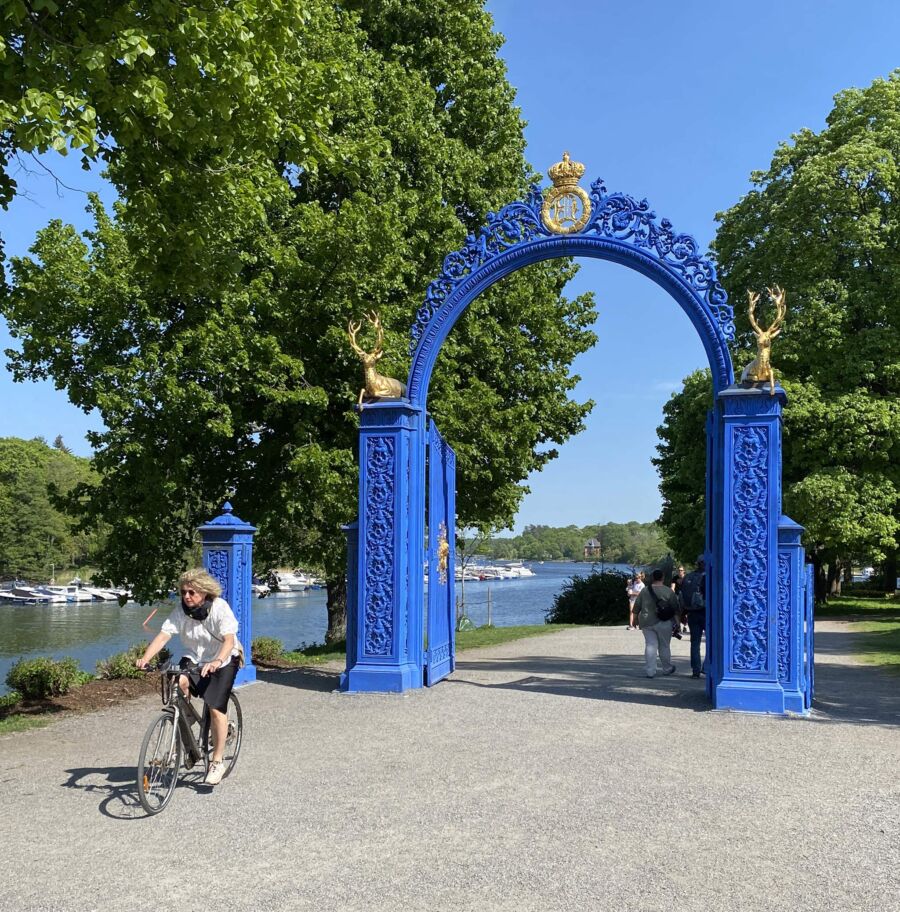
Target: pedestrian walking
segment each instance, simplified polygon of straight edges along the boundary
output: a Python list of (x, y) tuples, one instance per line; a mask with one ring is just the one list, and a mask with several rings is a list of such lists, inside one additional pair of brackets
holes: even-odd
[(663, 570), (655, 569), (652, 575), (652, 584), (641, 591), (635, 604), (638, 617), (638, 624), (644, 636), (645, 644), (645, 671), (648, 678), (655, 678), (657, 670), (657, 658), (659, 658), (665, 675), (674, 673), (676, 669), (671, 659), (670, 643), (673, 632), (673, 619), (677, 617), (680, 607), (676, 595), (663, 581)]
[(635, 603), (641, 591), (645, 588), (643, 572), (635, 572), (629, 585), (626, 591), (629, 599), (629, 609), (627, 630), (637, 629), (637, 620), (635, 612)]

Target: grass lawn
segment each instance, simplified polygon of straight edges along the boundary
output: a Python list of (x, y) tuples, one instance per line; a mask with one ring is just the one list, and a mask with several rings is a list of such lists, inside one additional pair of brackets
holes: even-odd
[(863, 617), (882, 618), (891, 616), (900, 618), (900, 600), (892, 599), (855, 598), (849, 597), (831, 597), (826, 604), (815, 607), (815, 618), (840, 618)]
[(861, 659), (867, 663), (890, 667), (900, 673), (900, 614), (895, 616), (855, 622), (852, 629), (863, 634), (862, 643), (862, 650), (858, 653)]
[(23, 714), (14, 714), (0, 719), (0, 735), (10, 733), (23, 731), (34, 728), (38, 728), (46, 725), (53, 721), (53, 715), (49, 713), (44, 713), (39, 715)]
[(816, 618), (839, 618), (853, 621), (852, 630), (862, 634), (858, 657), (870, 664), (890, 667), (900, 672), (900, 601), (893, 599), (882, 599), (841, 597), (830, 599), (826, 605), (817, 607), (815, 611)]
[(541, 624), (504, 627), (484, 626), (468, 630), (458, 631), (456, 635), (456, 645), (457, 651), (473, 648), (495, 645), (513, 640), (536, 636), (578, 626), (573, 624)]
[[(579, 625), (556, 625), (540, 624), (505, 627), (482, 627), (456, 632), (456, 645), (457, 651), (485, 646), (495, 645), (509, 641), (548, 633)], [(335, 644), (310, 646), (300, 651), (285, 651), (280, 658), (284, 661), (294, 665), (317, 665), (337, 661), (344, 662), (346, 657), (345, 642)]]

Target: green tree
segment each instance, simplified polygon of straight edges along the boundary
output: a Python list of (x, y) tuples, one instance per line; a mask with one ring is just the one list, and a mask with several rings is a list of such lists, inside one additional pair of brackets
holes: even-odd
[(79, 564), (88, 559), (97, 541), (97, 530), (83, 530), (56, 506), (57, 498), (92, 482), (89, 461), (52, 449), (40, 440), (27, 441), (16, 438), (0, 438), (0, 574), (41, 579), (49, 577), (53, 566), (60, 568), (70, 564), (73, 556)]
[(659, 442), (657, 449), (659, 456), (652, 460), (660, 475), (660, 490), (663, 501), (659, 523), (674, 552), (690, 559), (704, 551), (706, 520), (705, 501), (706, 479), (706, 415), (712, 403), (712, 382), (709, 369), (694, 372), (685, 379), (683, 389), (672, 395), (663, 408), (663, 424), (658, 428)]
[[(769, 169), (752, 174), (754, 189), (718, 218), (720, 223), (714, 246), (720, 265), (720, 277), (736, 306), (739, 335), (734, 351), (737, 371), (753, 357), (753, 339), (743, 306), (745, 290), (778, 284), (787, 289), (788, 319), (772, 356), (790, 401), (785, 412), (784, 503), (786, 512), (807, 528), (806, 545), (819, 570), (826, 563), (835, 569), (840, 561), (864, 553), (895, 560), (900, 512), (900, 208), (900, 70), (864, 89), (850, 89), (838, 94), (824, 131), (802, 130), (777, 148)], [(684, 500), (702, 496), (703, 437), (698, 434), (707, 381), (694, 374), (667, 407), (659, 466), (666, 498), (662, 521), (675, 545), (696, 540), (696, 529), (682, 528)]]
[[(22, 347), (11, 359), (17, 379), (53, 378), (80, 408), (97, 408), (107, 429), (92, 436), (100, 482), (82, 508), (88, 518), (106, 517), (113, 526), (100, 559), (110, 578), (130, 581), (144, 598), (166, 587), (177, 572), (195, 525), (235, 491), (237, 512), (260, 527), (258, 558), (269, 565), (300, 561), (322, 567), (328, 580), (330, 638), (341, 636), (344, 619), (344, 551), (340, 524), (352, 518), (356, 501), (356, 400), (361, 370), (344, 336), (347, 320), (374, 306), (386, 327), (384, 373), (404, 375), (409, 324), (444, 256), (483, 222), (486, 212), (521, 194), (533, 175), (523, 156), (522, 124), (497, 51), (501, 42), (479, 0), (329, 4), (315, 0), (294, 17), (290, 42), (279, 28), (291, 2), (257, 14), (249, 1), (228, 6), (252, 33), (247, 52), (267, 63), (275, 89), (268, 95), (250, 79), (232, 87), (232, 105), (185, 148), (138, 105), (141, 133), (110, 131), (109, 174), (121, 197), (112, 215), (92, 200), (95, 227), (83, 238), (57, 221), (40, 233), (29, 258), (14, 261), (3, 310)], [(509, 277), (473, 304), (444, 346), (433, 380), (430, 407), (458, 455), (460, 521), (478, 527), (510, 523), (524, 490), (519, 481), (556, 454), (548, 445), (578, 431), (589, 406), (569, 400), (571, 360), (592, 343), (593, 300), (561, 295), (574, 270), (567, 262), (550, 262)], [(242, 63), (242, 55), (199, 35), (183, 46), (178, 16), (147, 19), (148, 67), (167, 53), (194, 64), (184, 86), (168, 70), (162, 78), (168, 110), (182, 124), (199, 115), (197, 93), (207, 75)]]

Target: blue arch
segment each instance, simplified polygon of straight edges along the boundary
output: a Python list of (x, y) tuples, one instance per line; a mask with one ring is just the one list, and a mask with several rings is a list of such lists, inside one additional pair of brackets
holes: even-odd
[(638, 201), (623, 193), (608, 194), (600, 179), (591, 185), (591, 216), (582, 231), (566, 235), (551, 233), (541, 220), (542, 193), (535, 185), (525, 200), (509, 204), (498, 213), (491, 213), (478, 235), (469, 235), (463, 247), (445, 258), (441, 275), (430, 285), (411, 332), (412, 361), (407, 384), (410, 403), (425, 407), (431, 374), (443, 341), (469, 304), (497, 280), (527, 265), (556, 257), (583, 256), (620, 263), (651, 278), (676, 300), (696, 328), (709, 360), (715, 395), (733, 383), (734, 373), (727, 342), (734, 339), (733, 311), (723, 287), (719, 284), (714, 263), (698, 254), (698, 245), (690, 235), (676, 234), (667, 218), (658, 221), (646, 200)]

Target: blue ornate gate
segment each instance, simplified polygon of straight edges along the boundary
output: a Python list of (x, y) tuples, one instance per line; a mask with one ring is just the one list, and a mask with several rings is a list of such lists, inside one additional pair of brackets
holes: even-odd
[(426, 467), (429, 432), (426, 413), (430, 377), (444, 339), (471, 302), (497, 280), (528, 265), (551, 258), (584, 256), (618, 263), (649, 277), (668, 292), (694, 325), (709, 360), (714, 396), (708, 422), (707, 545), (709, 693), (714, 708), (769, 713), (808, 712), (813, 676), (811, 621), (805, 608), (805, 558), (800, 539), (801, 528), (781, 515), (781, 413), (786, 400), (784, 391), (767, 383), (736, 384), (728, 343), (734, 339), (733, 312), (712, 261), (700, 255), (694, 238), (676, 232), (668, 219), (658, 219), (647, 203), (621, 193), (608, 193), (601, 180), (593, 181), (589, 194), (576, 185), (585, 168), (566, 157), (548, 171), (555, 185), (545, 194), (535, 186), (526, 198), (489, 215), (485, 226), (445, 259), (441, 275), (431, 283), (411, 330), (411, 363), (405, 398), (365, 404), (361, 414), (358, 549), (351, 549), (350, 588), (355, 602), (354, 639), (341, 685), (349, 691), (403, 690), (432, 682), (425, 649), (423, 568), (426, 558)]
[(455, 666), (455, 510), (456, 462), (455, 453), (440, 434), (433, 420), (429, 419), (428, 450), (428, 562), (427, 640), (424, 658), (424, 684), (432, 686), (452, 672)]

